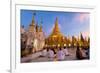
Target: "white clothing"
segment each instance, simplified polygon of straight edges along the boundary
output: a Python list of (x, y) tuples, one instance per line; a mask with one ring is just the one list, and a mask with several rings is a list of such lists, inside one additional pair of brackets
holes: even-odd
[(49, 50), (48, 53), (48, 57), (53, 58), (54, 56), (54, 52), (51, 50)]
[(42, 51), (42, 56), (47, 56), (47, 50), (46, 49)]
[(64, 50), (63, 48), (63, 51), (65, 55), (69, 55), (68, 50), (66, 47)]
[(57, 56), (58, 60), (64, 60), (65, 59), (65, 55), (63, 51), (64, 50), (60, 50), (57, 52)]

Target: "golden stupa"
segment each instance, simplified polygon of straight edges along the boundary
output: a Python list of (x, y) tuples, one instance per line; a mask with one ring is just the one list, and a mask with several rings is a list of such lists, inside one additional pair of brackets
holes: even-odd
[(56, 18), (55, 24), (53, 29), (51, 33), (46, 39), (46, 45), (51, 47), (52, 46), (53, 47), (58, 46), (58, 47), (62, 46), (66, 46), (67, 38), (62, 34), (58, 25), (58, 18)]

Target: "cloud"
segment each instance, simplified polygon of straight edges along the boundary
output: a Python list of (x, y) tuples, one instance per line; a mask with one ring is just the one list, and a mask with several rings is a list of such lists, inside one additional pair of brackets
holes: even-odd
[(87, 13), (79, 13), (81, 14), (77, 14), (74, 19), (79, 22), (82, 23), (87, 20), (89, 19), (89, 14)]

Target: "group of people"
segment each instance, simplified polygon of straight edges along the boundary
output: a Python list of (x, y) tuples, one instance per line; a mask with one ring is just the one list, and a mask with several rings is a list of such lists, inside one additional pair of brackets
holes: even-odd
[(81, 47), (77, 46), (76, 53), (76, 59), (80, 60), (83, 59), (89, 59), (90, 54), (89, 53), (89, 49), (90, 51), (89, 47), (85, 48), (85, 49)]
[[(55, 52), (54, 48), (44, 48), (42, 51), (41, 56), (51, 58), (49, 59), (55, 60), (59, 60), (57, 61), (64, 60), (65, 60), (66, 56), (70, 56), (71, 54), (68, 49), (67, 47), (62, 47), (64, 48), (59, 47), (58, 49), (57, 47)], [(77, 46), (76, 49), (75, 53), (76, 59), (76, 60), (89, 59), (89, 50), (88, 52), (89, 48), (85, 49), (84, 49), (81, 47)]]
[(64, 60), (66, 55), (67, 57), (69, 55), (68, 48), (64, 47), (65, 48), (57, 48), (56, 51), (52, 48), (44, 48), (42, 51), (41, 56), (51, 58), (49, 59), (56, 60)]

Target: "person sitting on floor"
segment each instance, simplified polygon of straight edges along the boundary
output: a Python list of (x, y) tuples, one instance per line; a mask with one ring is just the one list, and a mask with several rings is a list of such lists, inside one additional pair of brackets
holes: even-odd
[(47, 55), (47, 49), (45, 48), (43, 48), (41, 56), (46, 57)]
[(52, 49), (49, 49), (48, 52), (48, 57), (50, 58), (54, 58), (54, 53)]
[(76, 58), (79, 60), (84, 59), (86, 58), (83, 56), (83, 53), (81, 49), (83, 49), (78, 47), (80, 46), (77, 46), (76, 54)]
[(57, 53), (57, 56), (58, 60), (64, 60), (65, 59), (65, 55), (62, 49), (60, 47)]
[(69, 55), (68, 48), (64, 47), (63, 51), (66, 56), (68, 56)]

